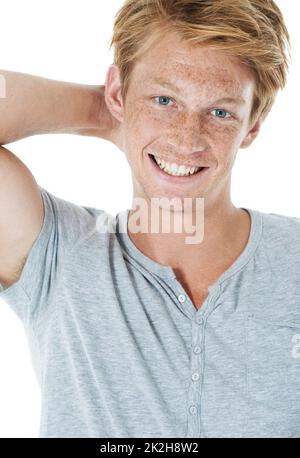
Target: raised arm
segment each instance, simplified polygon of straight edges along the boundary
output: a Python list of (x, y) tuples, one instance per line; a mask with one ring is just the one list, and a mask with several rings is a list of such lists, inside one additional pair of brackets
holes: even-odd
[[(105, 104), (105, 86), (91, 86), (57, 81), (20, 73), (0, 70), (0, 145), (5, 145), (12, 142), (32, 135), (50, 133), (67, 133), (100, 137), (117, 144), (116, 140), (119, 124), (111, 115)], [(33, 244), (39, 234), (43, 224), (44, 216), (42, 198), (36, 181), (31, 173), (24, 163), (8, 149), (0, 146), (0, 282), (7, 288), (18, 279), (22, 271), (23, 266)]]
[(4, 145), (32, 135), (52, 133), (66, 133), (99, 137), (117, 143), (114, 138), (119, 123), (111, 115), (106, 106), (104, 94), (105, 86), (96, 86), (65, 82), (48, 79), (37, 76), (15, 72), (0, 70), (0, 145)]

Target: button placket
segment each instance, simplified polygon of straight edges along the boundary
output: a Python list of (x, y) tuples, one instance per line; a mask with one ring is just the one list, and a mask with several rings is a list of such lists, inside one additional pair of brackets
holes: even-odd
[(189, 422), (188, 427), (189, 433), (189, 437), (199, 437), (201, 426), (200, 428), (201, 423), (200, 419), (201, 411), (200, 401), (201, 397), (202, 383), (203, 356), (203, 337), (204, 333), (205, 317), (197, 315), (194, 319), (192, 325), (192, 338), (191, 367), (191, 371), (190, 375), (191, 379), (191, 383), (189, 389), (188, 403), (189, 413)]
[(205, 327), (206, 319), (212, 310), (212, 306), (216, 298), (219, 294), (219, 290), (214, 294), (211, 295), (202, 309), (195, 313), (194, 305), (190, 298), (179, 283), (175, 277), (174, 280), (177, 284), (178, 287), (176, 297), (177, 301), (181, 304), (186, 304), (181, 309), (183, 312), (188, 314), (191, 320), (192, 328), (191, 364), (190, 365), (190, 382), (187, 397), (188, 429), (188, 437), (200, 437), (201, 431), (201, 410), (200, 401), (202, 397), (203, 378), (204, 338)]

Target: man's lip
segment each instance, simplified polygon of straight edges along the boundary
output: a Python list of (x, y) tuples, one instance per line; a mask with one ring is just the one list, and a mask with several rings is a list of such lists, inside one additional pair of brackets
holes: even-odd
[(174, 163), (180, 166), (184, 166), (197, 168), (202, 167), (210, 167), (208, 166), (203, 164), (199, 165), (199, 163), (197, 164), (192, 164), (187, 161), (182, 161), (176, 158), (176, 159), (165, 158), (162, 156), (156, 155), (152, 153), (147, 153), (151, 156), (155, 156), (162, 160), (163, 160), (167, 163), (173, 164)]
[(186, 176), (177, 176), (171, 175), (166, 172), (159, 167), (154, 158), (150, 157), (153, 155), (148, 154), (149, 162), (150, 166), (155, 172), (155, 176), (162, 180), (162, 183), (169, 184), (173, 186), (176, 185), (180, 186), (181, 189), (188, 189), (194, 186), (196, 182), (203, 179), (206, 175), (210, 168), (211, 167), (203, 167), (203, 170), (192, 175)]

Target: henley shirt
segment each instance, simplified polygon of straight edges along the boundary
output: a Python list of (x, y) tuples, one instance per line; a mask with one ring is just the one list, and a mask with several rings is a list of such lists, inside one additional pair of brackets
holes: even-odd
[[(39, 437), (52, 438), (114, 437), (119, 438), (300, 437), (300, 218), (245, 209), (251, 217), (251, 231), (246, 247), (237, 259), (209, 288), (209, 294), (198, 311), (170, 266), (161, 265), (142, 253), (129, 238), (127, 227), (129, 210), (125, 210), (113, 216), (100, 209), (77, 205), (56, 196), (39, 186), (44, 206), (43, 226), (28, 255), (19, 280), (6, 289), (0, 283), (0, 296), (12, 309), (23, 323), (28, 341), (32, 363), (41, 391), (42, 404)], [(116, 231), (103, 230), (105, 220), (110, 222)]]

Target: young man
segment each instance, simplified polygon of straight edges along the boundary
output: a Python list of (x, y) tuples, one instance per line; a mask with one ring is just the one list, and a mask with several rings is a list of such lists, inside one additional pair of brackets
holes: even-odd
[[(115, 47), (115, 63), (108, 69), (105, 87), (89, 87), (63, 83), (11, 72), (1, 72), (6, 82), (7, 97), (1, 100), (1, 143), (5, 144), (27, 136), (50, 131), (94, 135), (114, 142), (125, 154), (132, 171), (134, 195), (133, 208), (119, 213), (115, 219), (98, 209), (78, 206), (53, 195), (37, 184), (28, 169), (7, 148), (0, 148), (0, 279), (2, 283), (0, 296), (10, 304), (25, 325), (42, 394), (41, 437), (300, 437), (300, 358), (300, 309), (299, 305), (300, 219), (234, 207), (230, 194), (232, 169), (238, 149), (251, 146), (286, 79), (288, 35), (281, 12), (272, 0), (209, 0), (205, 1), (127, 0), (117, 15), (112, 43)], [(159, 209), (165, 219), (171, 215), (175, 226), (185, 213), (193, 220), (202, 214), (199, 202), (204, 203), (204, 236), (199, 243), (186, 243), (188, 231), (153, 232)], [(140, 202), (139, 224), (145, 231), (134, 231), (135, 201)], [(106, 230), (105, 219), (117, 230)]]

